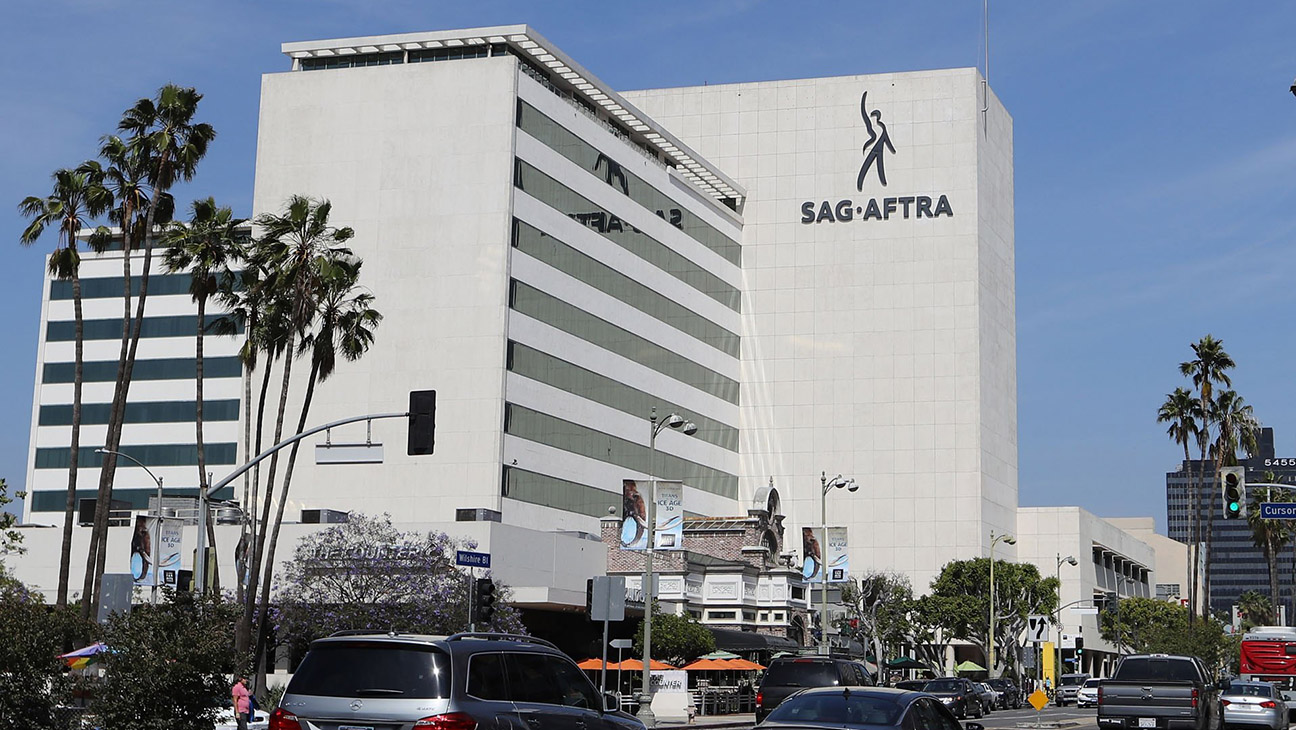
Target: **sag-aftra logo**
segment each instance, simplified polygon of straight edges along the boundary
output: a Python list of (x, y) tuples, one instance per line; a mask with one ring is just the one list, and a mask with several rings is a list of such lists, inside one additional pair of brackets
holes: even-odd
[[(806, 224), (829, 222), (849, 222), (855, 220), (889, 220), (894, 216), (902, 218), (936, 218), (943, 215), (953, 217), (954, 213), (946, 195), (916, 195), (876, 198), (870, 197), (866, 203), (857, 203), (851, 199), (842, 199), (835, 202), (824, 200), (820, 202), (806, 201), (801, 206), (801, 223)], [(884, 189), (888, 185), (886, 170), (887, 153), (894, 156), (896, 151), (880, 109), (869, 109), (866, 90), (860, 99), (861, 115), (868, 138), (862, 148), (863, 159), (856, 182), (857, 190), (863, 192), (867, 181), (873, 176)]]

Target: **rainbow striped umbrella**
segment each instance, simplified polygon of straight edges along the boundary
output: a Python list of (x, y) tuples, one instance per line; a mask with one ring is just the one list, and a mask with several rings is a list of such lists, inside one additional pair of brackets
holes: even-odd
[(97, 662), (99, 654), (107, 650), (106, 645), (101, 642), (97, 642), (92, 645), (63, 654), (58, 657), (66, 662), (70, 669), (82, 669)]

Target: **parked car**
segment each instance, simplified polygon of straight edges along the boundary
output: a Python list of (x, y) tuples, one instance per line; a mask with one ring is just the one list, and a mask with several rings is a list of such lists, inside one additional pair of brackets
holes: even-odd
[(888, 728), (936, 730), (985, 730), (980, 723), (960, 723), (943, 703), (926, 693), (879, 687), (856, 688), (846, 687), (805, 689), (789, 697), (760, 724), (761, 730), (785, 730), (815, 728), (884, 730)]
[(896, 683), (893, 688), (913, 691), (922, 691), (929, 680), (905, 680)]
[(570, 658), (548, 642), (530, 637), (488, 633), (463, 633), (447, 636), (344, 633), (313, 641), (269, 721), (270, 730), (304, 730), (344, 726), (358, 728), (427, 726), (447, 730), (502, 727), (535, 729), (582, 728), (586, 730), (645, 730), (642, 722), (618, 709), (616, 695), (599, 692)]
[(1018, 709), (1023, 706), (1024, 700), (1021, 691), (1013, 680), (1009, 678), (1002, 677), (1000, 678), (990, 679), (987, 683), (997, 692), (1000, 709)]
[(1288, 706), (1280, 693), (1271, 683), (1252, 681), (1232, 681), (1228, 688), (1222, 691), (1220, 698), (1225, 726), (1252, 726), (1270, 728), (1274, 730), (1286, 730), (1288, 723)]
[(969, 717), (980, 718), (984, 716), (985, 712), (984, 706), (978, 692), (970, 680), (954, 677), (947, 677), (930, 680), (924, 687), (923, 692), (936, 696), (952, 713), (960, 719), (964, 719)]
[(843, 686), (871, 686), (875, 683), (863, 664), (849, 659), (821, 656), (790, 656), (775, 659), (770, 663), (763, 675), (757, 691), (755, 703), (755, 716), (758, 723), (763, 721), (788, 696), (805, 688)]
[(1197, 657), (1160, 654), (1129, 655), (1122, 658), (1111, 678), (1102, 680), (1097, 720), (1099, 728), (1156, 728), (1160, 730), (1215, 730), (1221, 726), (1221, 707), (1219, 699), (1219, 685), (1214, 682), (1204, 664)]
[(1057, 690), (1054, 695), (1057, 706), (1062, 707), (1069, 703), (1074, 703), (1080, 687), (1092, 677), (1086, 673), (1069, 673), (1060, 675)]
[(982, 682), (972, 682), (977, 691), (982, 704), (983, 709), (986, 714), (990, 714), (999, 701), (997, 693), (989, 684)]
[(1077, 708), (1096, 707), (1098, 703), (1099, 693), (1100, 679), (1089, 679), (1080, 687), (1076, 694), (1075, 699)]

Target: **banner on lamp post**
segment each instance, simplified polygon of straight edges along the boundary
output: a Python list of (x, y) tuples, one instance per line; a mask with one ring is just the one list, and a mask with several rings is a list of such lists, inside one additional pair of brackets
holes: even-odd
[(822, 559), (823, 554), (820, 548), (817, 530), (811, 527), (803, 527), (802, 533), (803, 543), (803, 563), (802, 568), (803, 578), (808, 581), (821, 581)]
[(180, 552), (184, 523), (180, 520), (162, 520), (160, 531), (158, 525), (158, 517), (136, 516), (135, 527), (132, 537), (130, 560), (132, 581), (135, 586), (154, 586), (154, 574), (158, 575), (156, 585), (175, 585), (180, 567)]
[(159, 572), (158, 584), (163, 585), (176, 586), (181, 565), (181, 547), (183, 535), (183, 521), (179, 519), (163, 519), (160, 531), (160, 542), (158, 550), (158, 564), (156, 568)]
[(827, 529), (827, 546), (825, 560), (828, 582), (845, 582), (849, 580), (849, 565), (847, 527), (832, 527)]
[(656, 507), (655, 516), (654, 549), (659, 550), (683, 550), (683, 483), (679, 481), (658, 481), (656, 483), (655, 493)]
[[(624, 550), (645, 550), (648, 545), (647, 501), (644, 494), (640, 492), (640, 486), (637, 480), (623, 480), (623, 499), (620, 547)], [(645, 490), (648, 486), (645, 482), (644, 486)]]

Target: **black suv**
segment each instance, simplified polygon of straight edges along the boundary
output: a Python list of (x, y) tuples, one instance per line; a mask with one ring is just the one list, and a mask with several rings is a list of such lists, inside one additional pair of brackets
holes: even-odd
[(306, 730), (310, 728), (434, 728), (438, 730), (473, 730), (477, 728), (527, 728), (531, 730), (644, 730), (641, 721), (618, 710), (615, 695), (601, 695), (573, 661), (550, 643), (529, 637), (503, 634), (461, 633), (450, 637), (346, 632), (313, 642), (269, 722), (271, 730)]
[(930, 680), (924, 688), (923, 692), (936, 696), (958, 719), (965, 719), (969, 717), (982, 718), (986, 711), (979, 693), (970, 680), (956, 677), (946, 677)]
[(1024, 700), (1019, 689), (1013, 680), (1008, 678), (994, 678), (986, 682), (997, 692), (1000, 709), (1020, 709), (1023, 705)]
[(856, 686), (873, 686), (872, 677), (863, 664), (848, 659), (819, 656), (782, 657), (772, 661), (763, 675), (756, 696), (755, 717), (758, 724), (785, 699), (793, 693), (809, 687)]

